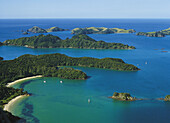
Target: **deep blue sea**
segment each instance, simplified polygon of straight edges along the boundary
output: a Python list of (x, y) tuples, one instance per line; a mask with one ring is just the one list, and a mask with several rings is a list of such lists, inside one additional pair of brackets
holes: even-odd
[[(33, 95), (25, 99), (16, 102), (11, 109), (11, 112), (16, 115), (26, 119), (30, 123), (95, 123), (164, 123), (168, 123), (170, 120), (170, 102), (167, 102), (155, 100), (157, 98), (164, 97), (170, 94), (170, 36), (160, 38), (154, 37), (137, 36), (135, 34), (90, 34), (89, 36), (97, 40), (102, 40), (108, 42), (119, 42), (137, 47), (135, 50), (109, 50), (81, 49), (65, 49), (61, 48), (47, 49), (32, 49), (24, 47), (10, 46), (4, 46), (0, 47), (0, 56), (4, 57), (5, 60), (10, 60), (25, 54), (35, 54), (33, 55), (41, 54), (62, 53), (74, 57), (84, 57), (84, 56), (100, 58), (110, 57), (123, 59), (125, 62), (137, 66), (142, 70), (135, 72), (128, 72), (100, 69), (81, 67), (75, 67), (76, 69), (80, 69), (87, 73), (91, 78), (84, 80), (70, 80), (55, 78), (48, 78), (34, 79), (14, 85), (15, 88), (23, 88)], [(55, 26), (71, 30), (77, 27), (100, 27), (134, 29), (138, 32), (159, 31), (170, 27), (170, 19), (8, 19), (0, 19), (0, 41), (2, 42), (8, 39), (13, 39), (28, 36), (39, 35), (37, 34), (22, 35), (21, 30), (26, 30), (34, 26), (38, 26), (42, 28), (49, 28)], [(138, 98), (144, 98), (145, 100), (130, 102), (115, 101), (107, 97), (112, 95), (115, 91), (120, 92), (127, 92)], [(63, 39), (72, 37), (71, 31), (65, 31), (63, 32), (52, 32), (51, 34), (61, 37)], [(91, 99), (91, 103), (88, 103), (87, 99)], [(62, 84), (59, 83), (60, 80), (64, 80)], [(46, 85), (42, 82), (46, 80)]]

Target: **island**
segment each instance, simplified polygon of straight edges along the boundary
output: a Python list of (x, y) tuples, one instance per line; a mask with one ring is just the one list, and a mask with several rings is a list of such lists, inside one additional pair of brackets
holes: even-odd
[[(22, 89), (17, 89), (10, 87), (6, 87), (7, 84), (19, 79), (32, 76), (41, 75), (44, 77), (58, 77), (68, 79), (79, 79), (83, 80), (87, 79), (87, 75), (83, 72), (81, 70), (77, 70), (72, 68), (62, 68), (65, 66), (73, 66), (88, 67), (92, 67), (99, 68), (116, 70), (125, 71), (136, 71), (140, 69), (135, 66), (130, 64), (126, 64), (122, 59), (112, 58), (102, 58), (102, 59), (87, 57), (69, 57), (63, 54), (56, 53), (56, 54), (35, 55), (28, 55), (30, 54), (23, 55), (13, 60), (9, 60), (1, 61), (0, 64), (0, 108), (3, 108), (4, 104), (6, 104), (11, 100), (16, 97), (22, 95), (28, 95), (28, 92), (27, 92)], [(15, 119), (19, 119), (7, 112), (3, 111), (3, 114), (7, 114), (11, 116), (8, 117), (12, 117)]]
[(0, 61), (4, 60), (3, 59), (3, 57), (0, 57)]
[(154, 37), (165, 37), (165, 34), (164, 34), (160, 32), (139, 32), (135, 35), (140, 36)]
[(125, 30), (127, 29), (113, 28), (99, 27), (88, 27), (84, 28), (76, 28), (72, 30), (72, 34), (104, 34), (119, 33), (132, 33), (137, 32), (133, 29), (131, 29)]
[(168, 96), (165, 96), (164, 101), (170, 101), (170, 95), (166, 95)]
[(123, 101), (133, 101), (138, 100), (134, 97), (133, 97), (128, 93), (120, 93), (114, 92), (113, 96), (110, 97), (110, 98)]
[(170, 28), (164, 30), (153, 32), (139, 32), (135, 35), (141, 36), (140, 35), (142, 36), (153, 37), (165, 37), (166, 35), (170, 35)]
[(57, 27), (52, 27), (48, 29), (46, 29), (47, 32), (51, 32), (64, 31), (69, 31), (69, 29), (64, 29)]
[(27, 31), (28, 34), (28, 32), (37, 33), (46, 33), (51, 32), (64, 31), (68, 31), (68, 29), (64, 29), (57, 27), (52, 27), (48, 29), (44, 29), (37, 26), (35, 26), (27, 30), (25, 33), (25, 35)]
[(125, 44), (119, 43), (109, 43), (102, 41), (97, 41), (88, 36), (84, 34), (81, 34), (73, 36), (71, 39), (67, 38), (68, 39), (63, 40), (57, 36), (54, 36), (50, 34), (46, 35), (40, 34), (42, 35), (29, 37), (24, 37), (16, 39), (7, 40), (3, 42), (3, 45), (7, 45), (24, 46), (30, 48), (74, 48), (91, 49), (135, 49), (135, 47), (133, 46), (123, 45)]
[(47, 33), (47, 31), (46, 30), (36, 26), (33, 27), (27, 30), (27, 32), (38, 33)]

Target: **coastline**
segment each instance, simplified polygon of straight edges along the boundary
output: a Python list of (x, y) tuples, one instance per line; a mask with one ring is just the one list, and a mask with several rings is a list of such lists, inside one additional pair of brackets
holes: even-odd
[(10, 112), (9, 108), (10, 110), (10, 107), (12, 107), (14, 103), (18, 101), (20, 99), (25, 98), (23, 97), (28, 97), (30, 95), (27, 94), (25, 95), (21, 95), (14, 98), (10, 101), (9, 100), (8, 104), (5, 104), (3, 110), (6, 111)]
[(42, 75), (38, 75), (36, 76), (28, 77), (16, 80), (12, 82), (7, 84), (7, 87), (11, 87), (13, 85), (22, 81), (29, 80), (30, 79), (42, 77)]

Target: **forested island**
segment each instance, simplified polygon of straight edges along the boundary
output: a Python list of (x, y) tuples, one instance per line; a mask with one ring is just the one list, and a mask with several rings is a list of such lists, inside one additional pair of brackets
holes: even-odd
[(87, 27), (85, 28), (76, 28), (72, 30), (72, 34), (104, 34), (119, 33), (132, 33), (137, 32), (133, 29), (127, 29), (129, 30), (117, 28), (112, 28), (98, 27)]
[(170, 28), (164, 30), (153, 32), (139, 32), (135, 35), (140, 35), (150, 37), (165, 37), (166, 35), (170, 35)]
[(70, 29), (64, 29), (57, 27), (52, 27), (48, 29), (44, 29), (37, 26), (35, 26), (29, 29), (25, 32), (22, 34), (28, 34), (28, 32), (37, 33), (45, 33), (52, 32), (63, 31), (67, 31)]
[(133, 97), (128, 93), (120, 93), (114, 92), (113, 96), (111, 98), (113, 99), (125, 101), (133, 101), (138, 100), (134, 97)]
[(16, 39), (7, 40), (3, 42), (3, 45), (10, 45), (23, 46), (31, 48), (74, 48), (91, 49), (135, 49), (135, 47), (133, 46), (123, 45), (125, 44), (119, 43), (109, 43), (102, 41), (97, 41), (86, 35), (82, 34), (73, 36), (71, 39), (67, 38), (68, 39), (63, 40), (57, 36), (54, 36), (50, 34), (46, 35), (40, 34), (42, 35), (29, 37), (24, 37)]
[(91, 67), (108, 69), (124, 71), (136, 71), (140, 69), (135, 66), (130, 64), (126, 64), (122, 59), (112, 58), (105, 58), (101, 59), (88, 57), (82, 57), (78, 58), (74, 57), (69, 57), (63, 54), (56, 53), (56, 54), (35, 55), (24, 55), (17, 58), (13, 60), (9, 60), (1, 61), (0, 64), (0, 83), (4, 85), (5, 85), (10, 82), (15, 80), (18, 79), (31, 76), (38, 75), (57, 77), (72, 79), (86, 79), (87, 75), (83, 72), (79, 70), (76, 70), (72, 68), (59, 68), (59, 66), (76, 66)]
[[(36, 75), (42, 75), (45, 77), (57, 77), (69, 79), (87, 79), (87, 75), (83, 72), (80, 70), (76, 70), (72, 68), (62, 68), (58, 66), (74, 66), (91, 67), (109, 69), (117, 70), (134, 71), (139, 70), (139, 68), (135, 67), (136, 66), (130, 64), (126, 64), (123, 60), (114, 58), (106, 58), (100, 59), (88, 57), (83, 57), (77, 58), (73, 57), (69, 57), (65, 55), (56, 53), (58, 54), (33, 55), (24, 55), (17, 58), (13, 60), (9, 60), (1, 61), (0, 64), (0, 104), (1, 108), (2, 108), (4, 104), (8, 103), (9, 101), (17, 96), (22, 95), (29, 94), (22, 89), (15, 89), (11, 87), (6, 87), (7, 84), (18, 79)], [(15, 116), (13, 116), (14, 118), (15, 120)]]

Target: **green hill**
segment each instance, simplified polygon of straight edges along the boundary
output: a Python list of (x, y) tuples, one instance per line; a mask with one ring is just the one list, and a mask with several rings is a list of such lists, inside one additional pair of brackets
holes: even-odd
[(74, 36), (70, 39), (66, 38), (68, 39), (63, 40), (60, 38), (56, 36), (54, 36), (50, 34), (45, 36), (45, 35), (42, 34), (38, 36), (26, 37), (19, 38), (17, 39), (7, 40), (2, 43), (5, 45), (10, 45), (23, 46), (31, 48), (74, 48), (91, 49), (135, 49), (135, 47), (126, 45), (119, 43), (109, 43), (102, 41), (97, 41), (93, 39), (86, 35), (80, 34), (81, 35), (76, 35)]
[(85, 28), (76, 28), (72, 30), (72, 34), (104, 34), (119, 33), (132, 33), (137, 32), (135, 30), (131, 29), (128, 30), (124, 29), (116, 28), (112, 28), (98, 27), (87, 27)]
[(27, 32), (38, 33), (47, 33), (47, 31), (46, 30), (36, 26), (33, 27), (27, 30)]
[(39, 27), (35, 26), (29, 29), (25, 32), (22, 34), (28, 34), (28, 32), (37, 33), (46, 33), (51, 32), (64, 31), (68, 31), (68, 29), (64, 29), (57, 27), (52, 27), (48, 29), (43, 29)]
[(51, 32), (64, 31), (69, 31), (69, 29), (64, 29), (57, 27), (52, 27), (48, 29), (46, 29), (47, 32)]

